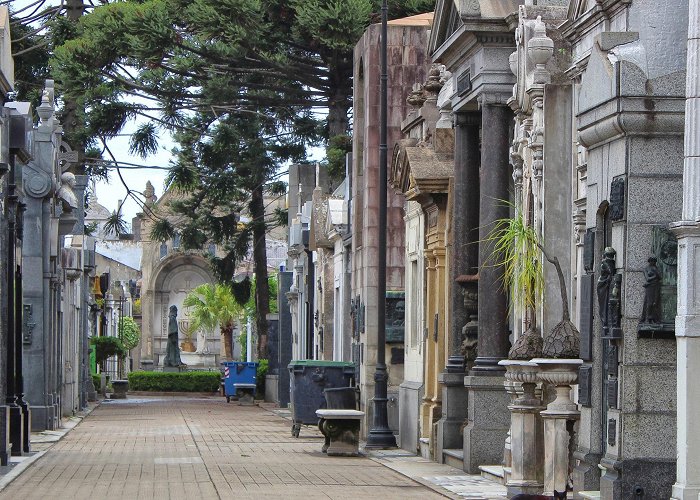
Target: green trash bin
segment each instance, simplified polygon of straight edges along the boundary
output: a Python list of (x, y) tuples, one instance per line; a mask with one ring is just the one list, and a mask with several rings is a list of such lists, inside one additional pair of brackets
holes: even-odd
[(292, 436), (298, 437), (302, 425), (318, 425), (316, 410), (326, 407), (326, 399), (323, 391), (328, 388), (355, 387), (355, 365), (351, 362), (307, 360), (292, 360), (288, 366), (290, 373), (290, 399), (292, 414)]

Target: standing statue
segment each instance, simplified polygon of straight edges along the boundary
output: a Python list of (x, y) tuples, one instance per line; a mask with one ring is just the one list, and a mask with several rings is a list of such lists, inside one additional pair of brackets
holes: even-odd
[(648, 264), (644, 271), (645, 284), (644, 282), (645, 291), (642, 315), (640, 321), (642, 323), (660, 323), (660, 297), (662, 276), (656, 264), (658, 260), (654, 257), (649, 257)]
[(180, 357), (180, 350), (178, 344), (178, 333), (177, 310), (177, 306), (171, 305), (169, 312), (168, 335), (166, 354), (163, 364), (164, 367), (179, 367), (183, 364)]
[(599, 316), (604, 328), (608, 328), (609, 319), (608, 310), (611, 287), (616, 268), (615, 262), (616, 252), (612, 247), (606, 247), (604, 251), (603, 258), (600, 267), (600, 272), (597, 284), (597, 293), (599, 308)]

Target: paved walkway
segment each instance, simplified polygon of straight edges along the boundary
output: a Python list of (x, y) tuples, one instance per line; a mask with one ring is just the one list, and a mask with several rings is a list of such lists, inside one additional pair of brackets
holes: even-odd
[[(105, 401), (61, 440), (51, 445), (41, 456), (0, 492), (0, 499), (153, 499), (288, 498), (321, 499), (396, 498), (502, 498), (500, 486), (482, 483), (470, 493), (463, 486), (479, 479), (401, 452), (376, 453), (372, 458), (363, 457), (353, 458), (328, 457), (321, 452), (322, 437), (316, 428), (304, 427), (298, 440), (290, 436), (290, 421), (269, 409), (226, 404), (223, 398), (132, 397), (127, 400)], [(455, 480), (463, 490), (454, 490)]]

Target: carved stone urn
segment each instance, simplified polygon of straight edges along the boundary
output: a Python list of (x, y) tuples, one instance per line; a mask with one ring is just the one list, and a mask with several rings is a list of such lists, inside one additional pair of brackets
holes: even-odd
[(536, 358), (531, 361), (540, 368), (539, 379), (556, 387), (556, 399), (547, 406), (546, 412), (560, 414), (564, 415), (570, 413), (577, 415), (579, 414), (577, 405), (570, 398), (571, 385), (577, 384), (578, 378), (578, 371), (580, 366), (584, 362), (580, 359), (562, 359)]
[(534, 24), (534, 35), (527, 43), (527, 53), (529, 57), (535, 65), (534, 77), (535, 83), (539, 84), (548, 83), (549, 75), (545, 67), (548, 60), (552, 57), (554, 49), (554, 41), (546, 35), (546, 26), (539, 15)]

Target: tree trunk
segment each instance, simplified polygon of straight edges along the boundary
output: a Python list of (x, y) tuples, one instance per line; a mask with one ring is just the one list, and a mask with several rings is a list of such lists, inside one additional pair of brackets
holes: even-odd
[(253, 255), (256, 284), (255, 288), (256, 322), (256, 328), (258, 335), (258, 359), (266, 359), (267, 353), (267, 340), (268, 330), (267, 315), (269, 311), (269, 288), (267, 267), (265, 214), (262, 183), (252, 191), (252, 197), (250, 205), (250, 211), (253, 222)]
[(227, 360), (233, 360), (233, 340), (232, 336), (233, 332), (233, 328), (231, 324), (225, 326), (220, 328), (222, 339), (224, 343), (224, 358)]
[[(63, 111), (60, 117), (65, 136), (72, 149), (78, 153), (78, 162), (71, 166), (70, 171), (77, 175), (85, 175), (86, 171), (84, 161), (85, 146), (84, 142), (76, 137), (76, 134), (81, 134), (84, 124), (79, 111), (77, 102), (74, 99), (64, 98), (64, 102)], [(66, 5), (66, 17), (76, 24), (85, 12), (85, 5), (83, 0), (67, 0)]]

